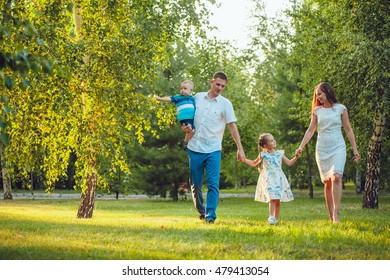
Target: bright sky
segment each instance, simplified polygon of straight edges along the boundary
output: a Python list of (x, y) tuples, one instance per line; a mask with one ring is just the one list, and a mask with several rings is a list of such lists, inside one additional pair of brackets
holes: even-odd
[[(220, 8), (213, 7), (212, 10), (214, 14), (210, 19), (211, 25), (218, 27), (219, 31), (213, 31), (211, 34), (220, 39), (234, 42), (234, 45), (240, 48), (245, 48), (249, 42), (248, 36), (249, 34), (249, 27), (251, 24), (250, 18), (251, 12), (254, 8), (253, 0), (218, 0), (221, 4)], [(276, 12), (280, 11), (287, 8), (289, 4), (289, 0), (263, 0), (268, 16), (274, 16)]]

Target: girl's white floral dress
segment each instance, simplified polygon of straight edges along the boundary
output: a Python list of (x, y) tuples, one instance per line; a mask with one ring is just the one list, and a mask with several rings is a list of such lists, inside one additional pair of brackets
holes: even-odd
[(291, 190), (290, 185), (282, 169), (282, 158), (284, 154), (284, 150), (278, 150), (273, 153), (263, 151), (261, 152), (262, 162), (262, 169), (259, 176), (256, 189), (255, 197), (255, 201), (263, 202), (268, 203), (272, 200), (276, 199), (285, 202), (292, 201), (294, 198)]

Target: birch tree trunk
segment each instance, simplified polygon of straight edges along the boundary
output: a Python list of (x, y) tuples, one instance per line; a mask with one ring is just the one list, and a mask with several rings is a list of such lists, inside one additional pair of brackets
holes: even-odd
[(378, 194), (380, 178), (380, 155), (382, 143), (382, 134), (385, 127), (385, 114), (378, 108), (375, 116), (374, 125), (374, 129), (373, 134), (370, 140), (368, 151), (367, 160), (367, 169), (366, 180), (364, 189), (363, 194), (363, 208), (378, 208)]
[[(92, 218), (94, 207), (96, 187), (97, 187), (96, 158), (94, 154), (89, 155), (90, 159), (89, 167), (86, 172), (86, 189), (82, 192), (81, 200), (77, 215), (78, 218)], [(73, 0), (73, 19), (76, 32), (76, 35), (79, 40), (82, 39), (81, 33), (82, 27), (82, 23), (81, 8), (77, 6), (77, 1)], [(84, 114), (88, 114), (86, 107), (87, 105), (85, 92), (83, 90), (82, 94), (83, 106)], [(84, 63), (88, 63), (88, 56), (84, 55), (83, 59)]]
[(0, 154), (1, 164), (2, 174), (3, 184), (4, 198), (5, 200), (9, 200), (13, 199), (12, 195), (12, 191), (11, 184), (8, 173), (8, 169), (6, 168), (6, 164), (4, 156), (4, 148), (2, 144), (0, 144)]

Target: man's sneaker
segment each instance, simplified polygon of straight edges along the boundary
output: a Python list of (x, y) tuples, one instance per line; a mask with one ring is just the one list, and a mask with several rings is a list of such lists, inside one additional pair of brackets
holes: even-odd
[(206, 223), (210, 224), (214, 224), (214, 220), (206, 220)]
[(200, 214), (199, 217), (199, 219), (203, 220), (204, 218), (205, 220), (205, 214)]

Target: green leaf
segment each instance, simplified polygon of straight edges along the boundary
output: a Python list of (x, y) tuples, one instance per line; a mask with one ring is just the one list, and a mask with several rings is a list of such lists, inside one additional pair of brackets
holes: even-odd
[(7, 105), (4, 106), (4, 110), (7, 114), (8, 113), (11, 111), (11, 108)]
[(42, 71), (47, 74), (51, 74), (52, 72), (52, 65), (50, 61), (48, 60), (46, 60), (42, 65)]
[(15, 82), (13, 81), (14, 80), (8, 77), (5, 77), (5, 87), (10, 90), (12, 90), (14, 86)]
[(6, 132), (2, 132), (0, 135), (0, 143), (1, 141), (4, 145), (8, 145), (9, 141), (9, 137), (7, 133)]
[(73, 3), (69, 3), (66, 8), (69, 12), (73, 12)]
[(9, 99), (8, 96), (4, 95), (0, 97), (0, 101), (5, 102), (3, 103), (7, 103)]
[(30, 82), (26, 80), (23, 80), (23, 81), (19, 83), (19, 88), (24, 91), (25, 90), (30, 86)]

